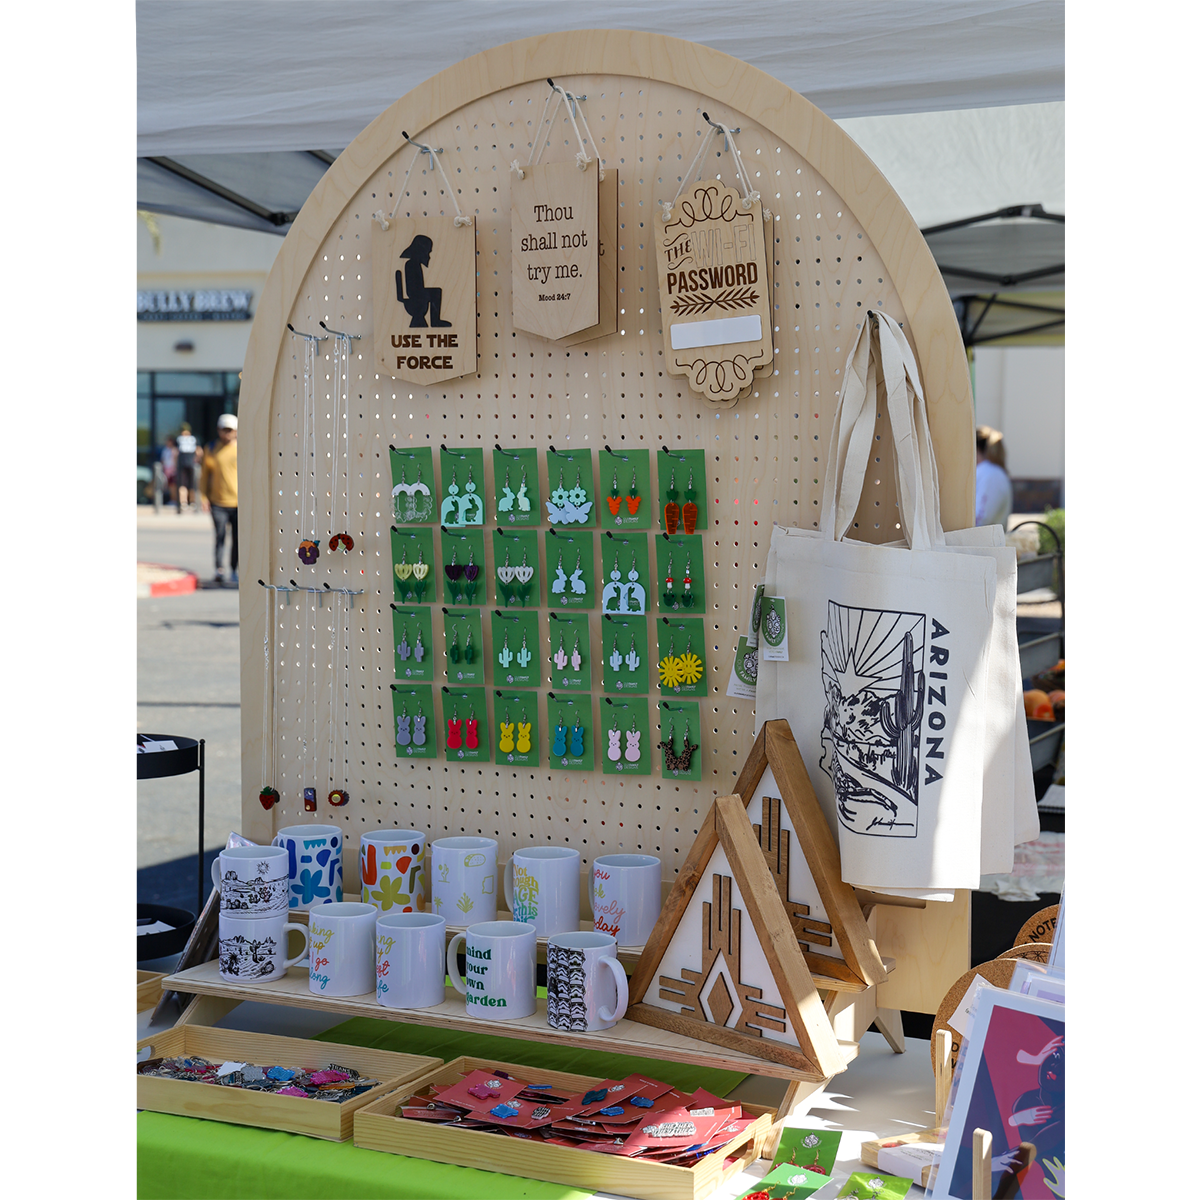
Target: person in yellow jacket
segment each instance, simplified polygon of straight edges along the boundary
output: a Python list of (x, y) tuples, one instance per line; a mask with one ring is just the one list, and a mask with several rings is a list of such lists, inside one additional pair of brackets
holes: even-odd
[(227, 533), (231, 536), (230, 567), (230, 584), (238, 584), (238, 535), (237, 512), (238, 497), (237, 474), (237, 416), (226, 413), (219, 417), (217, 423), (218, 439), (204, 454), (200, 484), (200, 493), (212, 516), (215, 534), (215, 583), (223, 586), (225, 582), (222, 560)]

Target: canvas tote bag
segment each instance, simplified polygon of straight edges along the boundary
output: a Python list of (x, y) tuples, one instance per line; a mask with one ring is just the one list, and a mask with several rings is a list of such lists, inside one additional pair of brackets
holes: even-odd
[[(940, 525), (936, 472), (917, 372), (899, 327), (884, 314), (870, 313), (849, 357), (833, 432), (820, 531), (774, 528), (768, 562), (768, 591), (788, 599), (789, 662), (759, 664), (757, 720), (788, 719), (831, 827), (838, 831), (844, 880), (858, 887), (926, 894), (979, 886), (985, 754), (988, 737), (988, 679), (997, 588), (997, 557), (985, 546), (952, 549)], [(896, 452), (894, 464), (904, 544), (872, 545), (848, 538), (875, 442), (877, 383), (883, 383)], [(1004, 719), (1012, 722), (1015, 695), (1009, 690)], [(1011, 807), (1004, 838), (1011, 845)]]

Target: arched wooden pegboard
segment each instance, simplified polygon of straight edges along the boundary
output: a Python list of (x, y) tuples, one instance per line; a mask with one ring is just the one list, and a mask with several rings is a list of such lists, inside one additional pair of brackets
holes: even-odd
[[(865, 308), (881, 307), (905, 325), (920, 365), (930, 409), (946, 528), (973, 523), (972, 409), (967, 364), (950, 302), (928, 247), (892, 189), (845, 133), (800, 96), (746, 64), (696, 44), (626, 30), (548, 35), (495, 48), (450, 68), (390, 106), (342, 153), (301, 210), (269, 276), (251, 334), (241, 394), (243, 833), (264, 841), (281, 825), (314, 819), (344, 825), (352, 848), (366, 829), (409, 824), (436, 836), (473, 832), (499, 838), (502, 858), (519, 846), (551, 841), (578, 847), (584, 858), (624, 849), (659, 853), (671, 879), (713, 798), (727, 792), (755, 735), (752, 704), (724, 697), (736, 637), (746, 629), (747, 601), (764, 568), (772, 523), (815, 525), (840, 372)], [(538, 446), (543, 490), (547, 446), (705, 448), (710, 520), (706, 534), (708, 699), (703, 704), (704, 780), (677, 784), (655, 773), (642, 779), (485, 765), (397, 761), (389, 686), (393, 679), (389, 445), (441, 445)], [(738, 145), (774, 222), (776, 371), (731, 411), (712, 410), (664, 370), (653, 235), (661, 200), (672, 198), (704, 128), (701, 111), (741, 129)], [(587, 118), (606, 164), (619, 170), (619, 327), (615, 335), (568, 349), (512, 330), (508, 290), (510, 163), (526, 160), (547, 92), (547, 76), (586, 97)], [(412, 154), (400, 130), (439, 147), (459, 204), (477, 225), (479, 374), (431, 391), (375, 375), (372, 362), (371, 214), (391, 208)], [(352, 360), (348, 436), (352, 553), (323, 554), (313, 568), (297, 562), (303, 477), (328, 504), (334, 443), (332, 341), (321, 345), (316, 463), (302, 455), (302, 345), (286, 328), (319, 332), (318, 322), (365, 335)], [(331, 702), (333, 602), (295, 596), (275, 609), (276, 778), (282, 799), (269, 814), (261, 808), (264, 631), (272, 617), (259, 580), (366, 590), (348, 616), (349, 667)], [(878, 541), (897, 536), (891, 471), (882, 469), (859, 509), (859, 536)], [(437, 176), (417, 166), (399, 212), (454, 214)], [(542, 161), (572, 158), (575, 148), (564, 116)], [(323, 799), (334, 784), (347, 786), (352, 801), (336, 810)], [(734, 179), (727, 157), (713, 153), (704, 173)], [(299, 788), (316, 785), (320, 811), (304, 814)], [(593, 661), (599, 662), (599, 612), (591, 619)], [(327, 764), (341, 753), (350, 765), (336, 780)], [(347, 889), (357, 888), (357, 869), (347, 856)], [(888, 434), (882, 420), (879, 458), (886, 467)]]

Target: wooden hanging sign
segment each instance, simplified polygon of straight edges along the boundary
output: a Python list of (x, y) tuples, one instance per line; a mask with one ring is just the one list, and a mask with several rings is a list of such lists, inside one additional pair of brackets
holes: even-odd
[(582, 172), (574, 162), (524, 167), (524, 178), (512, 177), (511, 255), (513, 327), (553, 341), (590, 328), (599, 322), (599, 294), (598, 165), (592, 160)]
[(385, 231), (375, 224), (372, 233), (372, 261), (376, 364), (382, 373), (423, 387), (476, 372), (476, 265), (474, 224), (456, 227), (452, 217), (392, 217)]
[(669, 374), (688, 377), (691, 387), (713, 404), (733, 404), (750, 384), (756, 369), (772, 362), (773, 348), (768, 262), (760, 200), (745, 208), (740, 193), (716, 180), (696, 182), (676, 199), (670, 219), (658, 226), (656, 245), (666, 367)]
[(598, 324), (561, 339), (559, 344), (571, 346), (614, 334), (618, 326), (619, 293), (618, 282), (618, 234), (619, 228), (618, 171), (608, 166), (598, 186)]

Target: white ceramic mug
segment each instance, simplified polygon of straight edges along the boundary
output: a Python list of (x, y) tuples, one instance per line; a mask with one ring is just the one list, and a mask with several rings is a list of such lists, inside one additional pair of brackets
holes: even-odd
[[(302, 924), (288, 924), (287, 911), (258, 917), (219, 912), (219, 973), (225, 981), (241, 983), (255, 983), (268, 982), (283, 977), (289, 967), (303, 960), (308, 952), (309, 932)], [(293, 958), (287, 957), (287, 936), (294, 931), (303, 937), (303, 949)]]
[(494, 921), (496, 917), (496, 874), (498, 843), (493, 839), (475, 836), (441, 838), (431, 844), (430, 867), (433, 907), (435, 912), (445, 918), (448, 924), (466, 925)]
[[(532, 1015), (536, 1010), (536, 962), (537, 934), (533, 926), (524, 922), (492, 921), (471, 926), (452, 938), (446, 951), (447, 972), (455, 989), (466, 997), (466, 1012), (468, 1016), (494, 1020), (515, 1019)], [(457, 963), (458, 946), (465, 941), (466, 979), (459, 975)]]
[(653, 929), (661, 910), (661, 862), (657, 857), (640, 854), (610, 854), (593, 859), (589, 897), (595, 931), (613, 935), (620, 946), (644, 946)]
[(220, 898), (220, 911), (242, 916), (254, 917), (286, 913), (288, 909), (288, 854), (283, 848), (273, 845), (225, 848), (213, 861), (211, 871), (213, 885)]
[(288, 903), (290, 909), (305, 909), (342, 901), (343, 858), (343, 830), (333, 825), (313, 824), (284, 827), (277, 832), (271, 844), (286, 849), (288, 856), (289, 894)]
[(391, 912), (378, 916), (376, 924), (376, 1000), (383, 1006), (395, 1008), (426, 1008), (442, 1003), (445, 999), (445, 941), (446, 923), (442, 917), (429, 913)]
[(579, 930), (580, 855), (578, 851), (564, 847), (544, 846), (516, 850), (506, 865), (504, 879), (505, 898), (514, 920), (535, 925), (539, 939), (559, 933)]
[(357, 902), (335, 902), (312, 908), (309, 919), (309, 941), (310, 991), (319, 995), (341, 997), (374, 993), (376, 976), (375, 953), (375, 926), (380, 914), (373, 905)]
[(628, 1002), (628, 981), (623, 967), (617, 959), (617, 942), (612, 936), (598, 932), (575, 931), (550, 937), (547, 948), (547, 1020), (552, 1028), (580, 1032), (609, 1029), (625, 1015)]
[(423, 912), (427, 906), (428, 891), (426, 853), (426, 834), (415, 830), (389, 829), (370, 831), (362, 835), (359, 858), (362, 900), (374, 904), (383, 914), (395, 909), (401, 912)]

